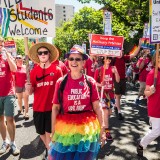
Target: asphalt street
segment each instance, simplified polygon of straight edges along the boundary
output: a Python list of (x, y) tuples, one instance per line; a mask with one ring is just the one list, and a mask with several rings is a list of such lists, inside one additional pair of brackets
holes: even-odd
[[(147, 114), (146, 104), (146, 100), (141, 100), (140, 106), (136, 106), (135, 101), (137, 94), (138, 88), (132, 87), (128, 84), (128, 89), (126, 95), (122, 97), (121, 104), (122, 102), (122, 111), (124, 115), (125, 119), (122, 121), (118, 120), (117, 115), (113, 112), (110, 119), (110, 125), (111, 133), (114, 139), (106, 143), (104, 147), (101, 149), (98, 155), (98, 159), (109, 160), (160, 160), (160, 138), (157, 139), (150, 144), (144, 152), (144, 156), (145, 157), (141, 158), (137, 156), (136, 151), (137, 140), (145, 135), (146, 132), (149, 131), (149, 120)], [(26, 121), (24, 120), (23, 115), (18, 115), (18, 110), (17, 112), (18, 106), (16, 109), (16, 114), (15, 118), (16, 122), (16, 141), (15, 139), (17, 145), (20, 150), (20, 155), (15, 157), (11, 153), (9, 148), (6, 153), (0, 156), (0, 160), (42, 160), (42, 154), (44, 150), (44, 146), (39, 137), (36, 133), (33, 123), (33, 119), (32, 115), (33, 115), (32, 109), (33, 95), (30, 98), (30, 106), (29, 111), (30, 119)], [(0, 144), (1, 146), (2, 140), (0, 136)]]

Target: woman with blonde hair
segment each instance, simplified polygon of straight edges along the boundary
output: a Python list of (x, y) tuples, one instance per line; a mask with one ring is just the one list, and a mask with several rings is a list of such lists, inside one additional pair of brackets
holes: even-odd
[(23, 59), (21, 55), (17, 55), (15, 59), (15, 60), (17, 67), (17, 71), (14, 73), (15, 77), (15, 90), (18, 102), (19, 110), (19, 114), (23, 114), (23, 110), (22, 106), (24, 101), (24, 116), (25, 120), (28, 120), (29, 118), (28, 112), (29, 106), (29, 96), (30, 95), (26, 94), (25, 87), (25, 83), (27, 78), (26, 73), (26, 67), (23, 63)]

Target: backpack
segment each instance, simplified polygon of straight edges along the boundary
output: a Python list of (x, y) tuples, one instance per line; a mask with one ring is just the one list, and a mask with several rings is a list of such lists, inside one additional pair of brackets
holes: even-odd
[[(58, 92), (58, 99), (60, 106), (60, 113), (63, 114), (64, 114), (63, 105), (63, 93), (65, 86), (67, 82), (68, 76), (68, 74), (66, 74), (61, 82)], [(92, 87), (91, 83), (88, 79), (88, 76), (84, 74), (86, 81), (87, 84), (90, 89), (90, 101), (91, 99), (92, 91)]]

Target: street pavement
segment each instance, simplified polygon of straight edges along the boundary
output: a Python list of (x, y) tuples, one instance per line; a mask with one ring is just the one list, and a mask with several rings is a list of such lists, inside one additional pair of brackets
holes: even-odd
[[(113, 112), (110, 119), (110, 125), (111, 133), (113, 137), (113, 141), (108, 141), (105, 145), (100, 151), (98, 155), (98, 160), (160, 160), (160, 137), (151, 143), (144, 152), (144, 156), (145, 157), (141, 158), (137, 156), (136, 151), (137, 140), (145, 135), (149, 129), (149, 125), (146, 106), (146, 101), (142, 99), (140, 105), (136, 107), (135, 101), (137, 94), (138, 88), (133, 87), (128, 84), (128, 88), (125, 96), (123, 96), (121, 101), (122, 107), (122, 112), (125, 118), (123, 121), (118, 120), (117, 115)], [(32, 109), (33, 95), (30, 98), (30, 106), (29, 111), (30, 119), (26, 121), (24, 120), (23, 115), (18, 115), (18, 110), (17, 112), (18, 106), (16, 109), (16, 114), (15, 118), (16, 122), (16, 141), (15, 139), (17, 145), (20, 150), (20, 155), (15, 157), (11, 153), (9, 148), (6, 153), (0, 156), (0, 160), (42, 160), (42, 154), (44, 150), (44, 146), (39, 137), (36, 133), (33, 123), (33, 114)], [(2, 140), (0, 136), (0, 144), (1, 146)]]

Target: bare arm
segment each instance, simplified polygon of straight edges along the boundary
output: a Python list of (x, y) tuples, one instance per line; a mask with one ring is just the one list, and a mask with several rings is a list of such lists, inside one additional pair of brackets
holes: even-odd
[(55, 129), (56, 118), (58, 114), (60, 109), (60, 105), (58, 104), (53, 104), (52, 109), (52, 135), (54, 135)]
[(134, 53), (130, 55), (130, 59), (131, 59), (138, 55), (139, 51), (140, 51), (141, 45), (142, 43), (140, 38), (139, 40), (139, 44), (137, 50), (136, 48), (136, 52), (135, 50)]
[(7, 59), (10, 69), (12, 72), (16, 72), (17, 68), (17, 67), (13, 59), (10, 54), (10, 53), (7, 52), (5, 48), (5, 50)]
[(100, 139), (102, 143), (103, 146), (105, 143), (106, 136), (104, 130), (104, 125), (105, 127), (104, 120), (104, 113), (102, 107), (101, 108), (100, 103), (98, 99), (97, 101), (96, 101), (92, 103), (93, 105), (93, 110), (94, 110), (96, 114), (100, 125), (100, 130), (101, 128), (100, 133)]
[(155, 89), (154, 85), (150, 86), (148, 85), (147, 84), (144, 92), (146, 97), (147, 96), (148, 97), (155, 93), (156, 90)]
[(34, 92), (34, 88), (33, 88), (31, 83), (27, 82), (25, 84), (25, 89), (27, 94), (30, 95)]
[(113, 66), (112, 69), (112, 71), (115, 75), (115, 79), (118, 84), (120, 80), (120, 78), (119, 74), (116, 67), (116, 66)]

